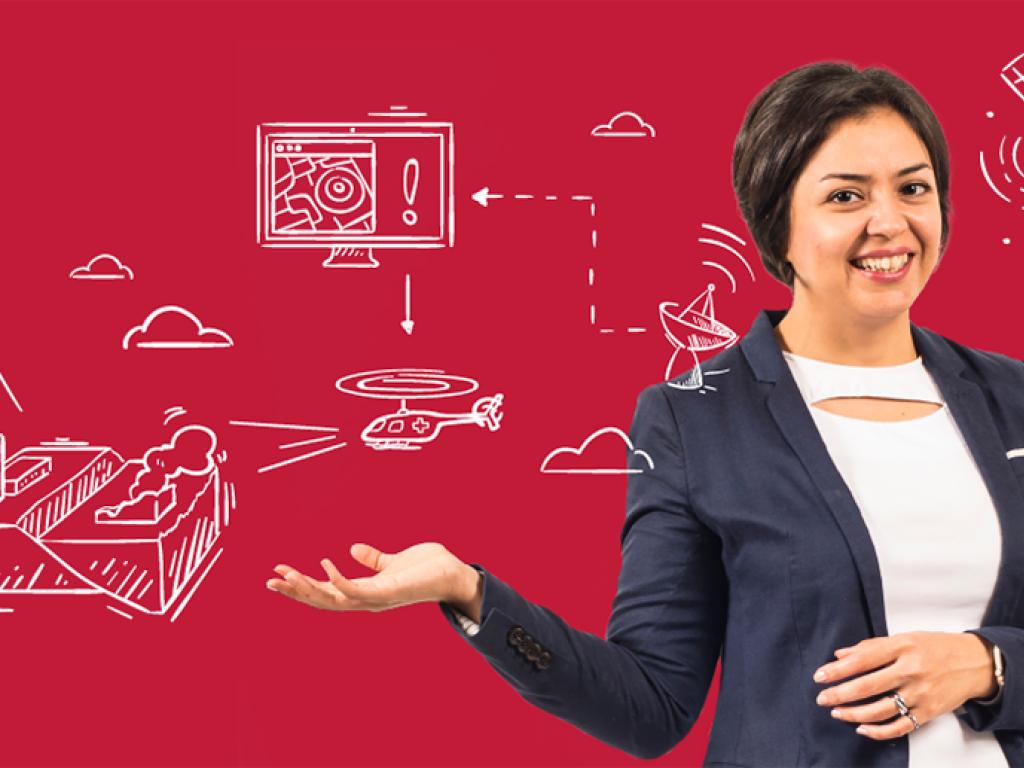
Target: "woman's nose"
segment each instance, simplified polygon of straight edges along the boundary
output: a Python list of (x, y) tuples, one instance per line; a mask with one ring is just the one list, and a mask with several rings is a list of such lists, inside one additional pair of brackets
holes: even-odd
[(908, 222), (900, 206), (900, 201), (889, 198), (884, 198), (875, 202), (870, 211), (867, 227), (867, 234), (883, 236), (887, 238), (891, 238), (900, 234), (908, 228)]

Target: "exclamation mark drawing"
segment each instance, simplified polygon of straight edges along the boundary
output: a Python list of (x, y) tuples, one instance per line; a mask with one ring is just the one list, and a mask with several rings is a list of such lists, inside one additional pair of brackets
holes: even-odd
[[(411, 158), (405, 162), (403, 177), (403, 187), (405, 199), (408, 206), (414, 206), (418, 186), (419, 174), (419, 164), (417, 159)], [(402, 215), (403, 222), (408, 226), (413, 226), (417, 223), (418, 217), (414, 210), (407, 208)]]

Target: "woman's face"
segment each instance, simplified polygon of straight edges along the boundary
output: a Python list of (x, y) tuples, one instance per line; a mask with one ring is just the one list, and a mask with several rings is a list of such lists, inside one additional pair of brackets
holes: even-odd
[[(787, 257), (795, 270), (794, 299), (808, 302), (812, 309), (860, 320), (887, 320), (907, 312), (935, 269), (941, 233), (941, 215), (935, 178), (926, 146), (903, 118), (889, 108), (876, 108), (862, 117), (840, 121), (803, 170), (793, 189), (790, 208), (790, 245)], [(880, 271), (869, 272), (854, 265), (853, 260), (874, 251), (909, 251), (909, 262), (900, 270), (902, 255), (889, 260), (890, 272), (886, 274), (884, 261), (860, 266), (873, 266)]]

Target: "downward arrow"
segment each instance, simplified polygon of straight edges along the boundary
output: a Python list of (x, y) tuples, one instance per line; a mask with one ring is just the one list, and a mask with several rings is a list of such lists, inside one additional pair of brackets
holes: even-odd
[(409, 336), (413, 333), (414, 323), (411, 318), (411, 290), (410, 275), (407, 273), (405, 284), (405, 320), (400, 323), (402, 327)]

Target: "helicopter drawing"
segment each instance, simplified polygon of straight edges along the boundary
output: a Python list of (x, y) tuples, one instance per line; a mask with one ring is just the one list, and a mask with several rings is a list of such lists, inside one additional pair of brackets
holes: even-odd
[(499, 430), (503, 415), (501, 411), (503, 394), (479, 398), (468, 412), (445, 412), (407, 407), (407, 401), (411, 399), (433, 399), (465, 395), (477, 390), (479, 386), (475, 380), (449, 374), (433, 369), (386, 369), (358, 373), (343, 377), (336, 382), (336, 388), (343, 392), (357, 396), (401, 401), (397, 411), (374, 418), (361, 433), (361, 438), (366, 446), (379, 451), (392, 450), (418, 450), (437, 439), (443, 428), (460, 425), (475, 425), (493, 432)]
[(404, 404), (396, 412), (375, 418), (363, 431), (361, 437), (366, 445), (377, 450), (392, 450), (397, 449), (414, 450), (436, 439), (442, 428), (456, 425), (473, 424), (495, 431), (499, 428), (503, 415), (499, 411), (504, 396), (500, 393), (490, 397), (484, 397), (476, 401), (469, 413), (448, 413), (406, 408)]

